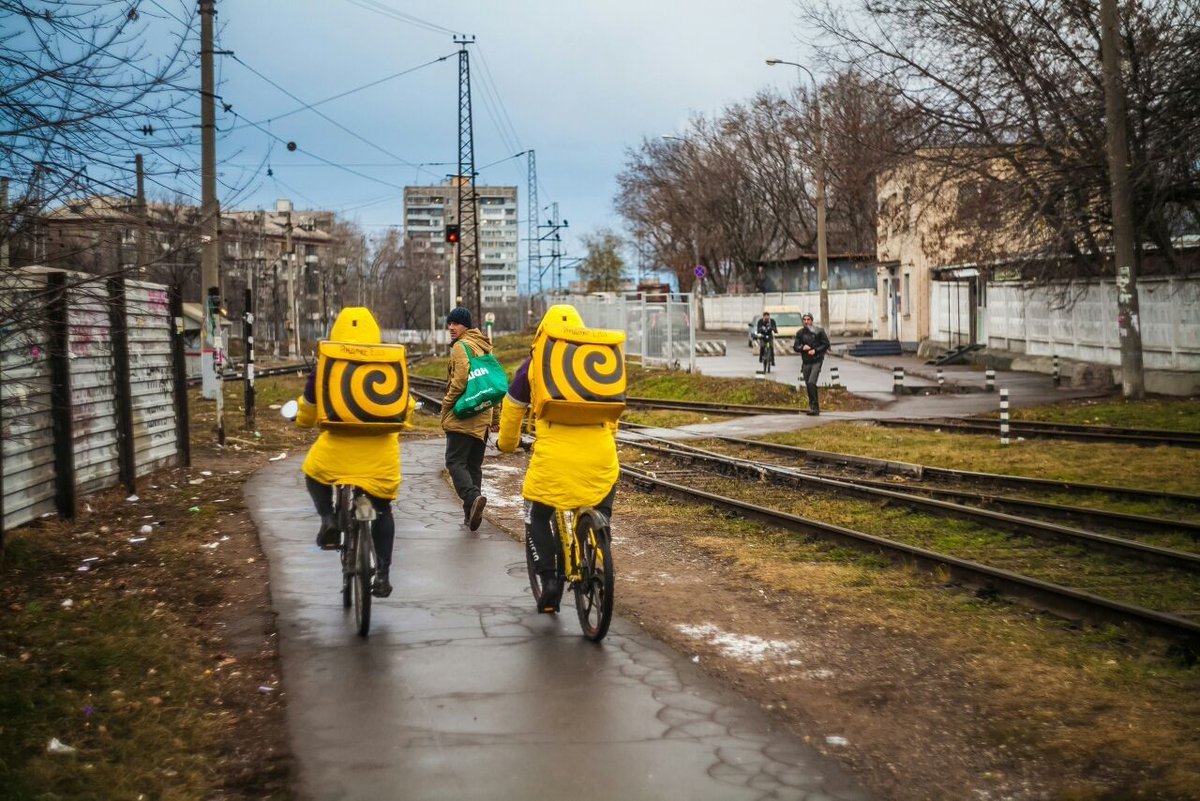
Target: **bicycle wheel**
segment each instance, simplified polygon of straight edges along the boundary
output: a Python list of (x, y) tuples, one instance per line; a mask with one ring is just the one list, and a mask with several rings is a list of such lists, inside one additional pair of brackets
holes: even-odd
[(540, 611), (542, 593), (540, 579), (530, 542), (528, 536), (526, 536), (525, 543), (525, 550), (527, 570), (527, 574), (530, 588), (535, 604), (535, 608)]
[(600, 641), (606, 634), (612, 619), (614, 582), (615, 576), (611, 555), (609, 527), (602, 517), (591, 511), (579, 513), (575, 527), (575, 534), (580, 556), (580, 579), (575, 585), (575, 603), (581, 627), (586, 638), (595, 642)]
[(354, 614), (357, 633), (366, 638), (369, 629), (371, 609), (371, 582), (373, 569), (372, 560), (371, 523), (367, 521), (355, 521), (352, 534), (353, 550), (353, 574), (352, 579)]
[(339, 547), (342, 572), (342, 600), (344, 608), (349, 608), (352, 603), (352, 593), (351, 584), (353, 572), (353, 557), (350, 550), (350, 536), (352, 519), (351, 508), (352, 492), (349, 486), (340, 486), (337, 493), (335, 512), (338, 521), (340, 542)]

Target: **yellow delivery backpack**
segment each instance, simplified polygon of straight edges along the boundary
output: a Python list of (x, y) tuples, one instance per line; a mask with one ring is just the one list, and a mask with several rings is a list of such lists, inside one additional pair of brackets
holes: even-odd
[(622, 331), (598, 329), (572, 325), (559, 319), (547, 319), (543, 323), (534, 342), (529, 373), (533, 412), (539, 420), (577, 425), (616, 422), (625, 409), (626, 377), (623, 349), (626, 334)]
[(328, 341), (320, 341), (315, 386), (317, 401), (317, 419), (321, 429), (333, 429), (341, 433), (373, 434), (400, 431), (404, 426), (409, 403), (409, 392), (407, 378), (406, 349), (400, 344), (368, 344)]

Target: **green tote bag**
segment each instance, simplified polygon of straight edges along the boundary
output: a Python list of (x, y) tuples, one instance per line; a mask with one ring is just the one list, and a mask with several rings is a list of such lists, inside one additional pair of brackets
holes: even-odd
[(469, 363), (468, 381), (463, 393), (455, 402), (452, 411), (457, 418), (465, 418), (474, 416), (499, 404), (509, 389), (507, 378), (501, 366), (494, 356), (489, 353), (475, 357), (466, 343), (461, 343), (467, 355)]

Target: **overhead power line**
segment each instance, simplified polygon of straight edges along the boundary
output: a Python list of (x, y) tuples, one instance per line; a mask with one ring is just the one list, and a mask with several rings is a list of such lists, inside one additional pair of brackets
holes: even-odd
[[(319, 106), (373, 87), (402, 76), (407, 75), (434, 64), (445, 61), (457, 55), (457, 51), (451, 53), (424, 63), (384, 77), (311, 103), (307, 103), (290, 111), (285, 112), (259, 122), (277, 121), (305, 110), (312, 110)], [(237, 126), (234, 130), (248, 126), (247, 125)]]
[[(338, 122), (324, 113), (310, 106), (310, 110), (336, 127), (367, 145), (392, 158), (414, 167), (418, 165), (378, 145)], [(230, 57), (255, 75), (283, 93), (300, 103), (306, 103), (304, 101), (274, 81), (253, 68), (236, 55)], [(261, 129), (261, 125), (255, 124), (255, 126)]]

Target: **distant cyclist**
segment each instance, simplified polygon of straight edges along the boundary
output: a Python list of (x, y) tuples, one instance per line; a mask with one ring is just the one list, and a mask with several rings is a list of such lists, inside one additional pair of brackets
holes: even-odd
[[(346, 433), (336, 430), (323, 430), (311, 447), (302, 466), (308, 491), (321, 518), (317, 539), (318, 546), (326, 550), (338, 549), (338, 524), (334, 514), (333, 484), (347, 484), (359, 487), (368, 495), (376, 512), (372, 533), (377, 559), (377, 569), (372, 590), (373, 596), (388, 597), (392, 591), (389, 575), (394, 543), (394, 522), (390, 503), (396, 498), (401, 478), (399, 433)], [(368, 309), (360, 307), (344, 308), (331, 328), (329, 339), (340, 343), (379, 344), (381, 340), (380, 328)], [(315, 367), (300, 398), (296, 421), (300, 427), (311, 428), (317, 423)], [(411, 417), (413, 402), (410, 395), (408, 414)]]
[[(534, 548), (534, 555), (542, 587), (542, 612), (557, 612), (564, 585), (557, 564), (558, 540), (550, 525), (556, 509), (596, 508), (610, 519), (619, 471), (614, 423), (568, 424), (537, 419), (536, 440), (523, 485), (526, 533)], [(497, 447), (504, 452), (513, 453), (519, 445), (522, 421), (531, 402), (533, 384), (543, 379), (530, 370), (531, 356), (518, 367), (503, 402)], [(583, 320), (573, 305), (561, 304), (550, 307), (539, 326), (539, 334), (551, 319), (573, 327), (584, 328)]]
[(764, 311), (761, 318), (757, 322), (755, 326), (755, 336), (762, 344), (770, 340), (773, 346), (773, 339), (778, 333), (778, 329), (776, 321), (772, 319), (769, 312)]

